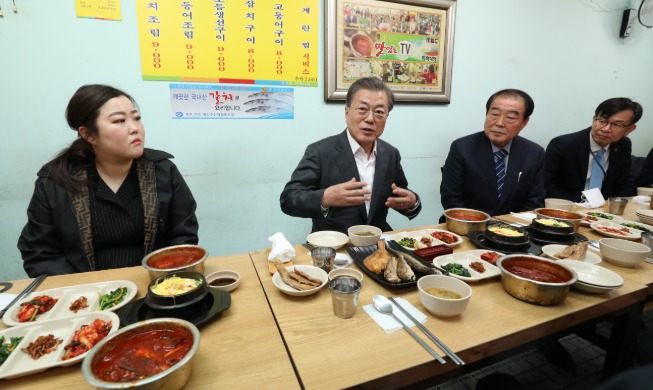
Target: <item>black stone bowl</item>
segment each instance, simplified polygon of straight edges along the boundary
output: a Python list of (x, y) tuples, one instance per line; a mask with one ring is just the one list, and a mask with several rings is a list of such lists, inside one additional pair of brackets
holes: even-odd
[[(144, 301), (146, 305), (155, 310), (174, 313), (173, 317), (193, 309), (193, 307), (203, 300), (211, 292), (203, 274), (192, 271), (183, 271), (168, 274), (158, 277), (149, 284), (147, 294)], [(198, 287), (190, 291), (170, 296), (157, 294), (152, 291), (152, 287), (166, 279), (175, 276), (182, 278), (194, 279), (200, 281)]]
[[(535, 218), (530, 225), (532, 229), (536, 230), (540, 232), (556, 234), (574, 234), (574, 229), (573, 225), (569, 222), (557, 219), (551, 218)], [(555, 220), (559, 224), (565, 226), (553, 226), (547, 225), (539, 221), (546, 219)]]
[[(530, 243), (529, 238), (527, 234), (524, 229), (516, 227), (511, 226), (506, 224), (495, 224), (486, 227), (484, 234), (486, 239), (494, 244), (506, 246), (524, 246)], [(520, 235), (516, 236), (512, 236), (506, 235), (496, 231), (497, 228), (504, 229), (508, 229), (520, 233)]]

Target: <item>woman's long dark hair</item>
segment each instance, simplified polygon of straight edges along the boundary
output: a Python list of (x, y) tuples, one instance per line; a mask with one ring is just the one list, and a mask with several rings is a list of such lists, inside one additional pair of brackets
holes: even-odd
[(95, 161), (95, 153), (91, 144), (79, 134), (79, 129), (85, 126), (88, 130), (86, 136), (99, 134), (96, 122), (101, 108), (105, 103), (114, 98), (124, 96), (130, 99), (136, 107), (136, 103), (132, 97), (123, 91), (107, 85), (89, 84), (79, 88), (71, 98), (66, 109), (66, 119), (71, 129), (78, 132), (78, 137), (70, 146), (59, 153), (51, 163), (50, 172), (53, 179), (59, 184), (73, 193), (80, 191), (87, 183), (76, 176), (78, 170)]

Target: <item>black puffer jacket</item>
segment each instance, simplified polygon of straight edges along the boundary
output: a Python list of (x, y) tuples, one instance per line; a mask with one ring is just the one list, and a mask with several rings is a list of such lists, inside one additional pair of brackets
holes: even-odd
[[(18, 248), (21, 252), (27, 274), (32, 278), (42, 274), (57, 275), (91, 271), (95, 270), (90, 221), (88, 191), (73, 196), (50, 177), (50, 164), (45, 164), (39, 172), (34, 192), (27, 211), (28, 221), (18, 241)], [(136, 160), (145, 216), (145, 253), (170, 245), (198, 243), (198, 223), (195, 215), (196, 203), (178, 168), (168, 159), (174, 157), (165, 152), (145, 148), (143, 156)], [(86, 169), (80, 168), (80, 175), (86, 175)]]

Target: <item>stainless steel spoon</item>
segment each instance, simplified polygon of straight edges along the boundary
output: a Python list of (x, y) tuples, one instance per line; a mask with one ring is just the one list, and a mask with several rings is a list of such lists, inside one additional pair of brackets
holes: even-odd
[(381, 295), (377, 295), (373, 297), (373, 304), (376, 309), (380, 312), (387, 315), (392, 315), (403, 327), (410, 335), (437, 360), (442, 364), (446, 363), (444, 359), (428, 345), (416, 334), (402, 321), (393, 313), (393, 309), (392, 304), (387, 298)]
[(592, 239), (590, 240), (589, 241), (589, 245), (597, 249), (600, 249), (600, 245), (598, 240)]

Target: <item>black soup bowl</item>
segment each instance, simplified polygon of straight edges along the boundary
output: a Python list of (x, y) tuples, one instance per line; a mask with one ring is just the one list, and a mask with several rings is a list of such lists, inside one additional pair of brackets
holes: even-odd
[(183, 271), (168, 274), (158, 277), (149, 284), (147, 294), (145, 298), (145, 304), (155, 310), (168, 312), (173, 317), (193, 311), (195, 306), (211, 292), (203, 274), (192, 271)]

